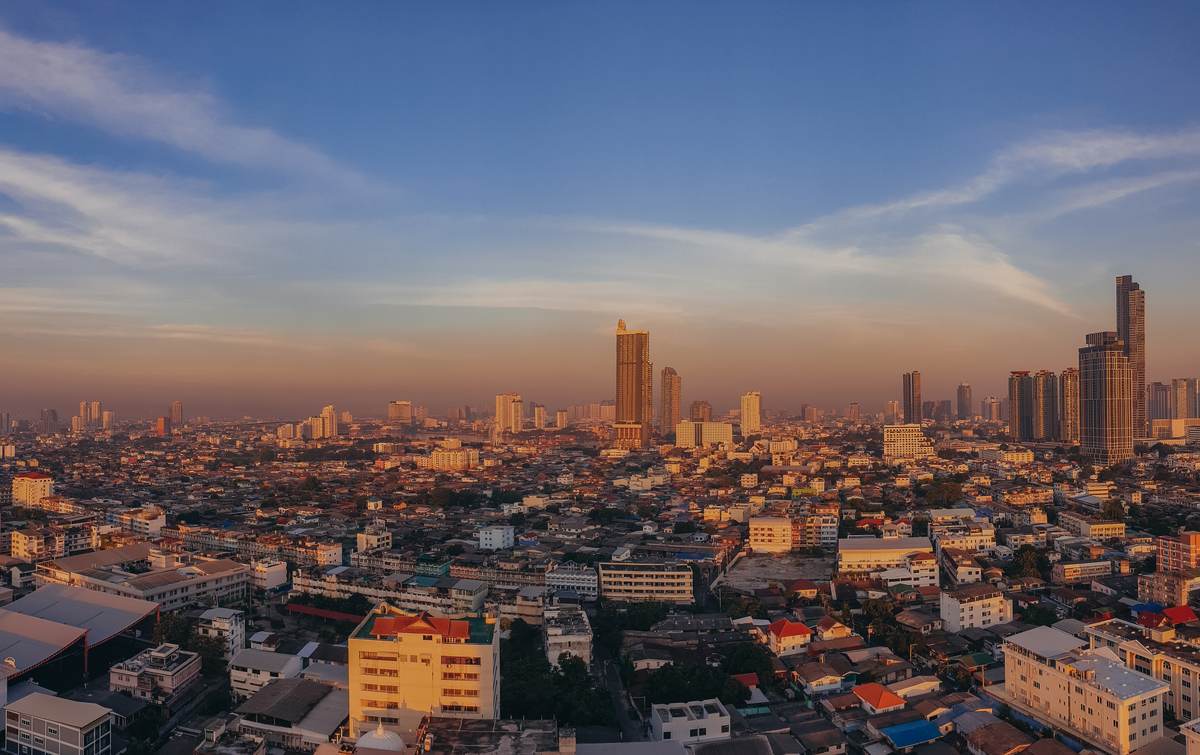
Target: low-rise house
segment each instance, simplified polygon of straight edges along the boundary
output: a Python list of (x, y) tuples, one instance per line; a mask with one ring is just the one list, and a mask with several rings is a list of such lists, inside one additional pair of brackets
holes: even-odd
[(297, 677), (303, 669), (303, 662), (298, 656), (270, 651), (253, 649), (243, 649), (230, 661), (230, 682), (235, 699), (247, 699), (272, 681)]
[(110, 667), (109, 688), (115, 692), (122, 692), (173, 711), (192, 691), (199, 682), (201, 669), (201, 659), (198, 653), (184, 650), (173, 644), (162, 644), (155, 648), (145, 650), (129, 659)]

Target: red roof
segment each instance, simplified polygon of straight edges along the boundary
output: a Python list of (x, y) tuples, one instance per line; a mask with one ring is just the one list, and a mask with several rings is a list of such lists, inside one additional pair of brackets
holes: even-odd
[(738, 681), (748, 688), (752, 689), (758, 687), (759, 681), (757, 673), (750, 672), (748, 673), (735, 674), (731, 677)]
[(1196, 622), (1199, 620), (1194, 610), (1189, 606), (1185, 605), (1163, 609), (1162, 614), (1170, 620), (1172, 624), (1183, 624)]
[(854, 687), (851, 692), (865, 703), (878, 710), (906, 705), (904, 699), (879, 683), (868, 683)]
[(34, 479), (50, 479), (52, 475), (36, 471), (25, 471), (16, 474), (15, 477), (19, 478)]
[(799, 622), (793, 622), (786, 619), (779, 619), (769, 625), (770, 633), (780, 638), (812, 635), (812, 630), (806, 625)]
[(1157, 628), (1168, 623), (1167, 617), (1160, 613), (1143, 613), (1138, 616), (1137, 624), (1149, 628)]
[(427, 612), (416, 616), (383, 616), (375, 619), (370, 632), (375, 636), (394, 636), (400, 634), (437, 634), (444, 637), (463, 639), (469, 638), (470, 626), (468, 622), (442, 618), (433, 618)]

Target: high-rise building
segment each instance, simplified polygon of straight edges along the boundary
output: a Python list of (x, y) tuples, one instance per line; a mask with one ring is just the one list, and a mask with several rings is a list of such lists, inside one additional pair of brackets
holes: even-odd
[(1147, 416), (1146, 369), (1145, 291), (1128, 275), (1116, 277), (1116, 298), (1117, 336), (1123, 344), (1132, 374), (1133, 404), (1133, 432), (1136, 437), (1146, 437), (1149, 433), (1149, 424)]
[(762, 423), (761, 418), (761, 393), (757, 391), (750, 391), (740, 396), (740, 419), (742, 436), (747, 436), (760, 433)]
[(339, 417), (337, 412), (335, 406), (331, 404), (326, 406), (322, 409), (321, 416), (323, 423), (323, 437), (337, 437), (339, 434)]
[(1008, 423), (1009, 437), (1016, 440), (1031, 440), (1033, 436), (1033, 382), (1029, 371), (1012, 371), (1008, 380), (1008, 406), (1009, 410)]
[(1003, 417), (1002, 403), (1000, 398), (990, 396), (981, 401), (981, 415), (984, 420), (994, 422), (1002, 421)]
[(885, 463), (892, 464), (934, 457), (936, 453), (931, 443), (923, 433), (921, 425), (914, 423), (895, 425), (885, 425), (883, 429), (883, 453)]
[(1057, 377), (1053, 372), (1042, 370), (1034, 374), (1024, 371), (1013, 371), (1009, 378), (1009, 435), (1014, 439), (1024, 441), (1042, 441), (1055, 439), (1059, 431), (1058, 393), (1059, 389)]
[(971, 415), (972, 397), (972, 389), (970, 384), (966, 383), (960, 383), (957, 389), (957, 419), (964, 420), (970, 419)]
[(101, 417), (100, 428), (105, 431), (109, 431), (115, 429), (115, 413), (110, 410), (103, 410)]
[(495, 404), (495, 427), (497, 432), (517, 434), (523, 430), (523, 401), (520, 394), (512, 393), (504, 393), (496, 395)]
[(99, 427), (102, 421), (103, 409), (101, 400), (93, 400), (89, 402), (89, 422), (92, 427)]
[(885, 422), (889, 424), (896, 424), (902, 420), (900, 402), (896, 400), (890, 400), (886, 403), (885, 412)]
[(1041, 441), (1052, 440), (1057, 437), (1059, 424), (1058, 393), (1058, 381), (1055, 373), (1045, 370), (1040, 370), (1033, 375), (1033, 439)]
[(712, 420), (712, 406), (708, 401), (700, 400), (691, 402), (689, 409), (689, 419), (694, 422), (708, 422)]
[(184, 425), (183, 405), (181, 400), (174, 400), (170, 406), (170, 417), (172, 425), (178, 427)]
[(170, 435), (172, 431), (172, 427), (171, 418), (168, 416), (159, 416), (156, 421), (155, 432), (160, 437), (166, 437)]
[(616, 447), (631, 448), (647, 447), (650, 442), (650, 425), (652, 421), (652, 410), (653, 384), (648, 331), (632, 331), (627, 329), (624, 319), (618, 321), (616, 332), (616, 424)]
[(664, 434), (672, 433), (681, 419), (681, 378), (674, 368), (669, 366), (662, 369), (660, 385), (659, 431)]
[(412, 402), (407, 400), (396, 400), (388, 402), (387, 413), (388, 421), (401, 424), (412, 424), (414, 416)]
[(568, 411), (564, 409), (556, 410), (555, 423), (555, 428), (561, 430), (567, 428), (569, 423), (569, 418)]
[(1080, 440), (1080, 415), (1079, 372), (1078, 368), (1066, 368), (1059, 374), (1059, 426), (1058, 439), (1068, 444), (1078, 444)]
[(1134, 416), (1134, 374), (1124, 345), (1116, 332), (1107, 331), (1088, 334), (1086, 338), (1087, 345), (1079, 350), (1080, 416), (1081, 452), (1091, 462), (1102, 465), (1110, 465), (1133, 459)]
[(861, 408), (859, 402), (851, 402), (847, 409), (847, 419), (853, 422), (859, 421), (861, 416)]
[(546, 426), (546, 410), (543, 404), (537, 403), (531, 404), (533, 424), (534, 428), (538, 430), (543, 430)]
[(1200, 418), (1200, 378), (1187, 378), (1188, 386), (1188, 399), (1189, 403), (1188, 418)]
[(932, 416), (935, 421), (939, 423), (948, 423), (952, 421), (954, 413), (951, 401), (947, 399), (934, 402), (926, 402), (933, 404), (932, 412), (925, 416)]
[(676, 426), (676, 446), (684, 448), (706, 447), (725, 444), (727, 448), (732, 448), (733, 442), (733, 428), (732, 424), (725, 422), (697, 421), (683, 420)]
[(923, 407), (921, 395), (921, 372), (915, 371), (903, 374), (902, 383), (902, 398), (905, 424), (920, 424), (924, 417)]
[(40, 415), (39, 432), (43, 434), (52, 434), (57, 433), (60, 427), (59, 419), (57, 410), (48, 408), (41, 410)]
[(1184, 419), (1196, 416), (1192, 413), (1192, 398), (1194, 390), (1192, 382), (1185, 378), (1176, 378), (1171, 380), (1171, 406), (1173, 419)]
[(1169, 419), (1173, 417), (1172, 396), (1171, 386), (1161, 382), (1153, 382), (1148, 385), (1149, 420), (1162, 419)]

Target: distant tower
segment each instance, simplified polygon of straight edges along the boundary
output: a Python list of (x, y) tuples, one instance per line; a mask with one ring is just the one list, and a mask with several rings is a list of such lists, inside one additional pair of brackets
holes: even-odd
[(176, 427), (180, 427), (184, 424), (183, 407), (182, 401), (176, 400), (171, 403), (170, 410), (170, 417), (172, 425)]
[(903, 374), (902, 387), (902, 394), (904, 418), (904, 424), (920, 424), (923, 418), (923, 409), (921, 397), (921, 375), (918, 370)]
[(414, 417), (412, 402), (407, 400), (393, 400), (388, 403), (387, 412), (388, 421), (401, 424), (412, 424)]
[(1134, 416), (1134, 398), (1133, 371), (1123, 343), (1114, 331), (1087, 334), (1087, 345), (1079, 350), (1080, 417), (1082, 454), (1093, 463), (1106, 466), (1123, 462), (1133, 458)]
[(1066, 368), (1059, 374), (1059, 414), (1060, 418), (1058, 439), (1068, 444), (1078, 444), (1080, 440), (1080, 397), (1079, 370), (1075, 368)]
[(885, 414), (885, 421), (889, 424), (897, 424), (901, 422), (903, 418), (901, 414), (900, 402), (896, 400), (890, 400), (886, 403)]
[(861, 416), (861, 410), (859, 402), (851, 402), (848, 407), (847, 412), (847, 416), (848, 420), (855, 422), (859, 421)]
[(1128, 275), (1116, 277), (1116, 298), (1117, 336), (1122, 343), (1132, 371), (1133, 431), (1136, 438), (1149, 436), (1149, 423), (1147, 417), (1145, 295), (1145, 291)]
[(712, 406), (708, 401), (698, 400), (691, 403), (689, 409), (689, 420), (696, 422), (708, 422), (712, 421)]
[(326, 406), (322, 409), (321, 416), (323, 427), (323, 437), (335, 437), (339, 435), (339, 418), (335, 406), (331, 404)]
[(668, 366), (661, 371), (660, 392), (659, 423), (659, 432), (665, 435), (674, 432), (681, 419), (681, 378), (675, 369)]
[(641, 448), (650, 444), (650, 425), (652, 421), (652, 396), (653, 384), (648, 331), (629, 331), (624, 320), (618, 320), (616, 332), (616, 413), (614, 426), (617, 446), (623, 448)]
[(495, 429), (497, 433), (509, 433), (516, 434), (521, 432), (523, 428), (523, 401), (520, 394), (512, 393), (505, 393), (496, 395), (495, 404)]
[(1008, 381), (1008, 398), (1009, 414), (1008, 418), (1009, 432), (1009, 437), (1015, 440), (1027, 441), (1033, 439), (1033, 379), (1028, 371), (1012, 371)]
[(961, 383), (957, 389), (957, 419), (964, 420), (970, 419), (971, 415), (972, 399), (972, 389), (970, 384), (966, 383)]
[(1057, 376), (1051, 371), (1041, 370), (1033, 375), (1033, 439), (1041, 441), (1052, 440), (1057, 437), (1059, 420), (1058, 397), (1058, 383)]
[(156, 434), (160, 437), (166, 437), (171, 435), (172, 427), (171, 418), (168, 416), (159, 416), (156, 421)]
[(546, 410), (543, 404), (535, 403), (531, 404), (534, 429), (541, 430), (545, 429), (546, 425)]
[(740, 399), (740, 411), (741, 431), (743, 436), (753, 435), (761, 431), (761, 393), (757, 391), (751, 391), (742, 395)]

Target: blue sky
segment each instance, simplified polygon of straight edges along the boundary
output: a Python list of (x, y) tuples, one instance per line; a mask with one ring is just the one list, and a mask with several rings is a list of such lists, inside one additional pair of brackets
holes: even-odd
[(1007, 370), (1068, 367), (1085, 332), (1112, 327), (1112, 275), (1130, 272), (1149, 290), (1151, 379), (1200, 374), (1192, 294), (1200, 277), (1196, 208), (1200, 177), (1199, 10), (1183, 3), (942, 4), (674, 3), (253, 4), (111, 3), (0, 6), (0, 345), (12, 377), (0, 405), (23, 412), (99, 394), (131, 417), (178, 396), (203, 413), (297, 415), (329, 400), (372, 414), (386, 398), (411, 398), (437, 408), (514, 390), (553, 406), (611, 394), (611, 330), (618, 316), (651, 330), (653, 358), (683, 374), (685, 397), (730, 407), (741, 390), (761, 389), (768, 406), (879, 404), (898, 393), (898, 371), (922, 368), (932, 398), (949, 397), (960, 379), (972, 382), (980, 396), (999, 391)]

